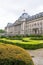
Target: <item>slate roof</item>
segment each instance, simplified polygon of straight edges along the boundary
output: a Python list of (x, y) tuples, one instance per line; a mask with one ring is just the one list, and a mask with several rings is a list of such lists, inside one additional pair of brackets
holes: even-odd
[(33, 16), (28, 15), (28, 13), (22, 13), (22, 15), (18, 18), (19, 19), (15, 21), (15, 23), (11, 24), (13, 23), (9, 23), (8, 22), (7, 27), (11, 27), (12, 26), (21, 24), (23, 21), (28, 21), (33, 20), (38, 18), (43, 17), (43, 12), (39, 13), (35, 15), (31, 15)]

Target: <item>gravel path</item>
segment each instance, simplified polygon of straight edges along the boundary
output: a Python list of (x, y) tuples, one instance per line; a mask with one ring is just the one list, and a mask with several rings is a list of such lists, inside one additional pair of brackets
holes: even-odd
[(32, 50), (27, 50), (30, 54), (32, 57), (33, 61), (35, 65), (43, 65), (43, 47), (42, 49)]

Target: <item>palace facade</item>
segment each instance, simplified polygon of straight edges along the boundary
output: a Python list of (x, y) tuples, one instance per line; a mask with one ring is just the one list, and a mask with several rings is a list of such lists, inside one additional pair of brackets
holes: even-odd
[(5, 28), (6, 33), (7, 31), (7, 35), (14, 35), (12, 36), (17, 35), (24, 35), (29, 34), (27, 35), (33, 34), (37, 34), (42, 35), (43, 33), (43, 12), (40, 13), (35, 15), (30, 16), (30, 15), (27, 14), (29, 13), (22, 13), (22, 15), (18, 18), (19, 19), (14, 22), (16, 23), (11, 24), (13, 23), (8, 23), (6, 27)]

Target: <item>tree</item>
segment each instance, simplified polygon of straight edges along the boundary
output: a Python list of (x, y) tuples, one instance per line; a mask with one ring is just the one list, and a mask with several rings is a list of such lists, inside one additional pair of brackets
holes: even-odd
[(4, 33), (5, 31), (6, 30), (0, 29), (0, 33)]

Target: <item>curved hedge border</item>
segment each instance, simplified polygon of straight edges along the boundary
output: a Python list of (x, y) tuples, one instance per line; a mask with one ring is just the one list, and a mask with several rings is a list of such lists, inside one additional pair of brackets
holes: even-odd
[(43, 48), (43, 43), (35, 44), (25, 44), (15, 43), (4, 40), (0, 40), (0, 42), (7, 44), (10, 44), (19, 46), (25, 49), (34, 49), (32, 50), (36, 49)]
[(30, 37), (30, 39), (35, 40), (43, 40), (43, 37)]

